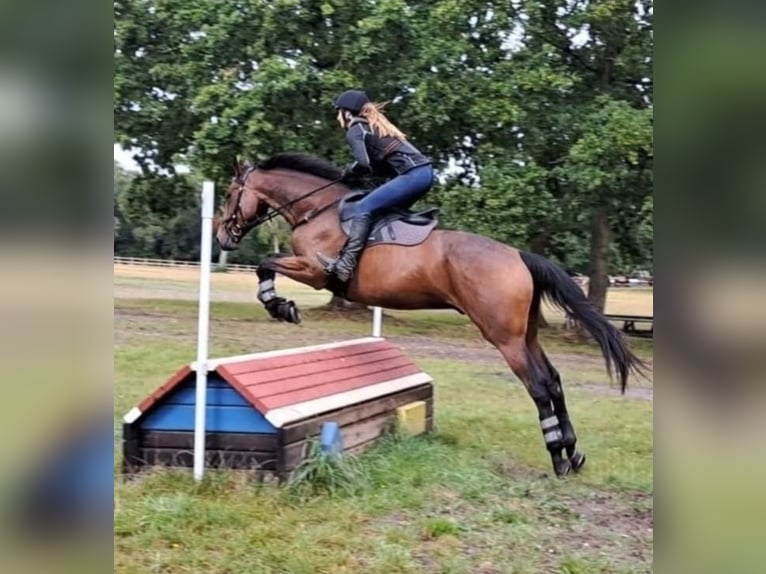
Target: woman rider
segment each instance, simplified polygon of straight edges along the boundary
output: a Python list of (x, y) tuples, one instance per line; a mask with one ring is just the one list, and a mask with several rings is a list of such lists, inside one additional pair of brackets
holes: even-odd
[(371, 102), (365, 92), (360, 90), (348, 90), (338, 96), (334, 104), (340, 126), (346, 130), (346, 138), (355, 160), (344, 169), (344, 176), (365, 174), (394, 177), (356, 202), (347, 242), (336, 258), (328, 258), (321, 254), (316, 254), (328, 273), (334, 273), (341, 281), (346, 282), (351, 278), (359, 256), (366, 243), (372, 222), (379, 215), (391, 208), (408, 208), (427, 193), (432, 186), (434, 178), (431, 161), (406, 140), (405, 136), (381, 111), (384, 105)]

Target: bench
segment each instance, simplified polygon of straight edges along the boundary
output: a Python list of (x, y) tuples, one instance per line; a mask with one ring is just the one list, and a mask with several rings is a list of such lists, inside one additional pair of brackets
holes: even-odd
[[(623, 331), (632, 335), (641, 336), (653, 337), (653, 316), (626, 315), (618, 314), (606, 314), (604, 317), (611, 321), (619, 321), (623, 322)], [(635, 324), (640, 324), (643, 323), (649, 323), (649, 329), (637, 329)]]

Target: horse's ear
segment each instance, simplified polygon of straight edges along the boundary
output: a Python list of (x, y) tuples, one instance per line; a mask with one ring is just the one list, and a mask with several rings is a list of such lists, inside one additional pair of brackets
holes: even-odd
[(238, 156), (234, 155), (232, 159), (232, 165), (234, 173), (235, 178), (238, 178), (240, 175), (240, 165)]

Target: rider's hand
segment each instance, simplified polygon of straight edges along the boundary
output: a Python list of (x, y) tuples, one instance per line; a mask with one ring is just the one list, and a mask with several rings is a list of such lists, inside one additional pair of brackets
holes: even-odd
[(343, 169), (341, 179), (346, 179), (351, 176), (355, 174), (355, 171), (357, 166), (357, 162), (354, 162), (348, 165)]

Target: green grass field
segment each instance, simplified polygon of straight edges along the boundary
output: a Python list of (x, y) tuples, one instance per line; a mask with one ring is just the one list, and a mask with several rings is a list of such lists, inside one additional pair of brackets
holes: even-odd
[[(195, 484), (188, 471), (156, 471), (130, 483), (115, 479), (115, 573), (373, 573), (581, 573), (652, 572), (652, 461), (652, 381), (631, 381), (629, 394), (623, 397), (610, 385), (596, 347), (573, 342), (557, 328), (543, 334), (544, 344), (563, 377), (570, 410), (588, 463), (583, 473), (561, 481), (552, 477), (532, 401), (496, 353), (459, 314), (444, 312), (391, 313), (384, 320), (384, 334), (407, 351), (435, 380), (435, 432), (427, 437), (383, 441), (358, 459), (352, 491), (344, 494), (303, 494), (234, 472), (209, 472), (203, 484)], [(115, 469), (119, 469), (122, 415), (178, 368), (194, 359), (196, 339), (195, 271), (115, 268)], [(368, 317), (341, 318), (310, 307), (324, 304), (330, 296), (282, 280), (277, 286), (304, 307), (304, 322), (300, 327), (271, 322), (254, 299), (254, 276), (216, 273), (211, 328), (211, 357), (339, 340), (369, 334)], [(644, 313), (648, 293), (625, 289), (616, 303)], [(635, 340), (635, 352), (651, 362), (652, 341)]]

